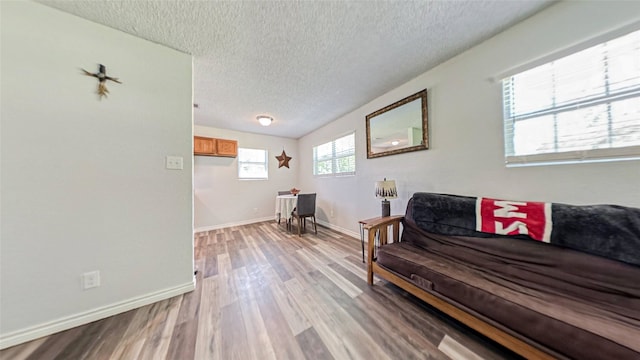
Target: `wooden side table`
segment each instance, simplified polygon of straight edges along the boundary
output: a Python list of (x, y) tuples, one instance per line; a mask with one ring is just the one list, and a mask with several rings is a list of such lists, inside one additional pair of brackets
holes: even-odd
[(383, 245), (387, 243), (387, 227), (384, 227), (383, 231), (380, 231), (380, 225), (386, 223), (394, 226), (394, 238), (397, 242), (399, 238), (399, 228), (396, 224), (405, 216), (401, 215), (394, 215), (385, 217), (381, 216), (363, 220), (359, 220), (362, 250), (362, 256), (363, 264), (365, 261), (365, 255), (364, 242), (365, 230), (370, 233), (370, 229), (375, 228), (374, 232), (368, 234), (368, 241), (376, 241), (379, 245)]

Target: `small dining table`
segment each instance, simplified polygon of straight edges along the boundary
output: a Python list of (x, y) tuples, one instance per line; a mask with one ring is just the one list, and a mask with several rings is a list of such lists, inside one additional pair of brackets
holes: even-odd
[(275, 219), (279, 222), (283, 215), (288, 222), (288, 220), (292, 212), (297, 205), (297, 196), (293, 195), (277, 195), (275, 203)]

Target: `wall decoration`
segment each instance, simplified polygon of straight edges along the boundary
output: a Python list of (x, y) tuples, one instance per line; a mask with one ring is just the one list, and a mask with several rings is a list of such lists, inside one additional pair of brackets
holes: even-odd
[(385, 107), (366, 116), (366, 124), (367, 158), (372, 158), (428, 149), (427, 91), (426, 89)]
[(89, 76), (96, 77), (99, 81), (97, 92), (100, 99), (104, 96), (105, 98), (109, 92), (106, 86), (106, 81), (109, 80), (121, 84), (123, 83), (117, 78), (106, 76), (106, 68), (103, 64), (99, 64), (99, 71), (96, 73), (91, 73), (81, 68), (85, 75)]
[(289, 168), (289, 161), (293, 158), (286, 155), (285, 150), (283, 150), (281, 155), (274, 157), (279, 161), (279, 165), (278, 168), (285, 166), (288, 168)]

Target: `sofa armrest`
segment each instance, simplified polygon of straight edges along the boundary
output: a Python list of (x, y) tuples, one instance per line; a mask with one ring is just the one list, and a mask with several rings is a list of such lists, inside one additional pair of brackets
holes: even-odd
[(368, 283), (373, 285), (373, 271), (372, 266), (374, 259), (375, 239), (376, 233), (379, 233), (380, 244), (381, 246), (386, 244), (388, 239), (388, 227), (391, 225), (393, 229), (393, 233), (392, 242), (396, 242), (399, 241), (399, 232), (400, 222), (404, 219), (404, 215), (394, 215), (396, 216), (381, 217), (368, 221), (364, 224), (363, 228), (368, 231), (368, 257), (367, 261), (368, 277)]

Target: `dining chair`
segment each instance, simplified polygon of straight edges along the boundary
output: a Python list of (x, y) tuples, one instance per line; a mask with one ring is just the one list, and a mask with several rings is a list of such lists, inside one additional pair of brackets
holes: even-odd
[(315, 217), (316, 203), (316, 193), (311, 193), (309, 194), (298, 194), (297, 204), (294, 210), (291, 215), (292, 217), (297, 219), (298, 231), (298, 235), (301, 236), (302, 227), (306, 228), (306, 218), (310, 217), (313, 221), (315, 234), (317, 234), (317, 226)]

